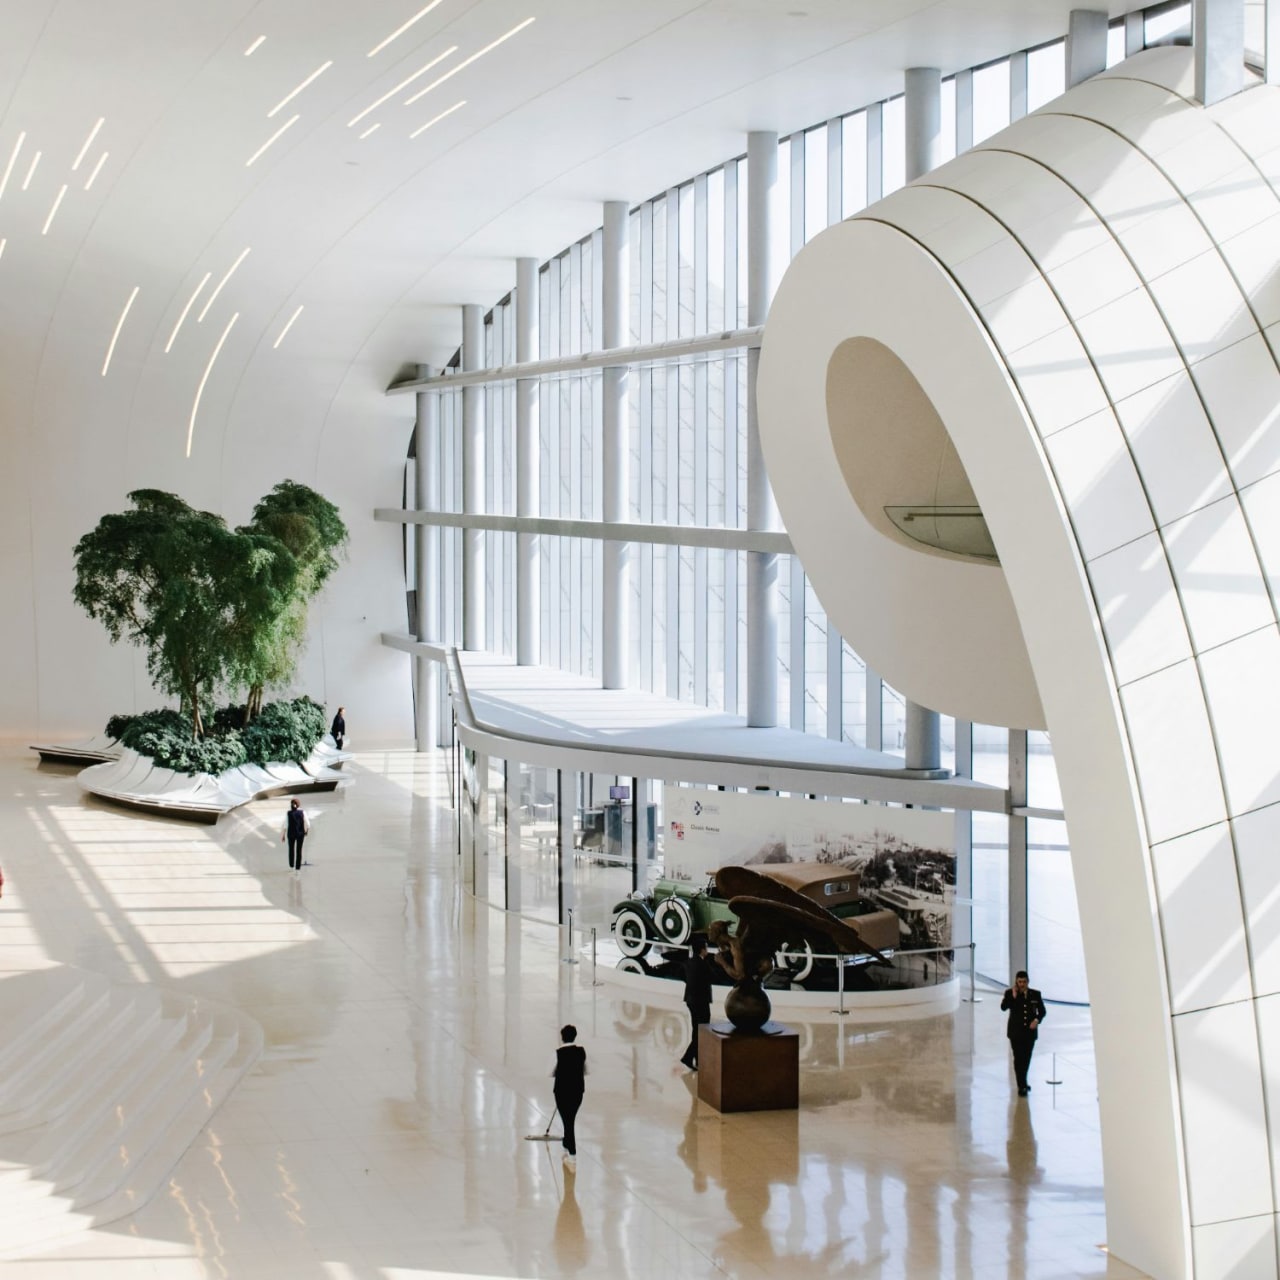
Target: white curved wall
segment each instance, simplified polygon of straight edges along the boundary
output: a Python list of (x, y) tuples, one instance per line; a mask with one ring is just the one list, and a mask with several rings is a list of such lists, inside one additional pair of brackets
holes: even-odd
[[(1206, 111), (1190, 101), (1191, 52), (1172, 48), (1139, 55), (814, 241), (783, 280), (766, 331), (760, 374), (762, 436), (783, 515), (805, 564), (829, 554), (797, 480), (825, 464), (818, 432), (796, 433), (793, 422), (825, 421), (825, 360), (853, 335), (881, 340), (913, 367), (951, 434), (994, 537), (1053, 741), (1071, 833), (1097, 1047), (1111, 1251), (1157, 1277), (1275, 1277), (1280, 1108), (1280, 776), (1273, 745), (1280, 714), (1280, 517), (1280, 346), (1280, 90), (1261, 86)], [(946, 707), (939, 686), (956, 679), (956, 704), (988, 692), (904, 635), (897, 677), (907, 695)], [(814, 577), (832, 619), (862, 652), (861, 620), (893, 610), (895, 597), (827, 595)], [(853, 500), (826, 476), (817, 495), (846, 519)]]

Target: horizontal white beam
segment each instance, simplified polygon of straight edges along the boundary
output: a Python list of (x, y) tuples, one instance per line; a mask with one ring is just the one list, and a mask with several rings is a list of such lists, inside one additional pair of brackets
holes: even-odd
[(787, 554), (794, 550), (786, 533), (716, 527), (598, 521), (379, 508), (374, 511), (375, 520), (384, 522), (532, 534), (589, 539)]
[(392, 384), (385, 390), (388, 395), (445, 392), (471, 385), (484, 385), (521, 379), (575, 374), (612, 367), (625, 367), (670, 361), (760, 346), (764, 326), (753, 327), (701, 336), (513, 364), (497, 368), (419, 378)]

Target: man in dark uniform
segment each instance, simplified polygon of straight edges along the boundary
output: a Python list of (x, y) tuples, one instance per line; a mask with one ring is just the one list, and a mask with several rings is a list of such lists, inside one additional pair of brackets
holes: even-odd
[(1008, 1011), (1007, 1034), (1011, 1046), (1018, 1096), (1026, 1096), (1030, 1090), (1027, 1075), (1040, 1024), (1046, 1016), (1046, 1009), (1040, 991), (1029, 987), (1027, 971), (1017, 971), (1013, 988), (1005, 990), (1000, 1009)]
[(684, 1001), (689, 1010), (692, 1022), (691, 1042), (680, 1060), (689, 1070), (697, 1070), (699, 1026), (710, 1021), (710, 1008), (712, 996), (712, 984), (710, 967), (707, 958), (707, 938), (701, 934), (695, 934), (690, 941), (690, 954), (685, 963), (685, 978)]

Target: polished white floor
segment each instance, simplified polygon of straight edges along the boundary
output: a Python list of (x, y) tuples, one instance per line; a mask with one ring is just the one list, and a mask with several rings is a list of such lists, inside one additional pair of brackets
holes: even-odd
[[(1013, 1098), (997, 998), (934, 1019), (802, 1022), (802, 1110), (723, 1118), (695, 1100), (692, 1079), (677, 1066), (688, 1023), (672, 997), (647, 1005), (591, 980), (590, 966), (561, 964), (556, 930), (481, 906), (459, 892), (445, 770), (440, 759), (403, 752), (358, 754), (349, 791), (312, 800), (311, 867), (293, 879), (278, 837), (283, 801), (255, 803), (210, 829), (131, 815), (82, 798), (70, 770), (42, 767), (15, 746), (0, 756), (0, 845), (7, 882), (0, 908), (0, 961), (7, 970), (63, 963), (215, 997), (240, 1007), (264, 1025), (267, 1051), (145, 1210), (34, 1256), (0, 1262), (3, 1280), (244, 1277), (374, 1280), (440, 1276), (793, 1277), (1136, 1277), (1107, 1255), (1088, 1013), (1054, 1008), (1033, 1066), (1034, 1094), (1026, 1103)], [(547, 1125), (555, 1029), (568, 1019), (580, 1026), (591, 1064), (576, 1174), (565, 1173), (556, 1147), (523, 1139)], [(1048, 1086), (1055, 1051), (1059, 1087)]]

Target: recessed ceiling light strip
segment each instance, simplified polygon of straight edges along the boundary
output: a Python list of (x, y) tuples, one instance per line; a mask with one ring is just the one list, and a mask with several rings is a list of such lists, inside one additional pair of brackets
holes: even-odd
[(266, 35), (260, 35), (245, 49), (244, 56), (251, 56), (262, 44), (266, 40)]
[(35, 172), (42, 155), (42, 151), (37, 150), (34, 154), (31, 164), (21, 187), (23, 191), (27, 190)]
[(267, 113), (267, 118), (272, 118), (290, 101), (300, 93), (329, 68), (334, 64), (330, 59), (321, 66), (305, 79)]
[(72, 164), (71, 168), (73, 172), (77, 171), (87, 152), (102, 126), (105, 122), (105, 118), (99, 118), (93, 127)]
[(285, 325), (277, 338), (273, 344), (273, 349), (278, 349), (286, 336), (304, 308), (300, 304)]
[(246, 162), (246, 167), (250, 166), (286, 131), (300, 118), (299, 114), (295, 114), (268, 139)]
[(61, 203), (67, 192), (68, 188), (67, 183), (62, 185), (55, 199), (41, 231), (42, 236), (47, 235), (48, 231)]
[(101, 372), (104, 378), (107, 374), (116, 344), (128, 314), (139, 292), (139, 285), (134, 287), (123, 309), (114, 331), (106, 354)]
[(452, 106), (441, 112), (409, 135), (410, 139), (415, 138), (449, 115), (466, 105), (466, 100), (461, 100)]
[(359, 135), (359, 140), (363, 140), (369, 136), (380, 127), (380, 122), (376, 122)]
[(100, 157), (85, 184), (85, 191), (89, 190), (92, 186), (110, 153), (104, 151)]
[(5, 169), (3, 176), (0, 180), (0, 198), (2, 198), (26, 137), (24, 130), (18, 138)]
[(430, 0), (432, 1), (404, 23), (368, 52), (367, 57), (373, 57), (430, 12), (441, 3), (441, 0)]
[(402, 81), (391, 90), (380, 97), (350, 120), (347, 127), (352, 127), (371, 112), (391, 98), (395, 96), (404, 88), (457, 51), (458, 46), (454, 45), (450, 47), (431, 61)]
[(211, 277), (211, 271), (206, 273), (193, 292), (182, 311), (164, 348), (164, 354), (169, 353), (186, 318), (195, 302), (197, 297)]
[(220, 352), (232, 328), (238, 319), (239, 313), (235, 312), (232, 316), (215, 347), (198, 386), (191, 411), (185, 455), (188, 459), (191, 455), (195, 422), (205, 386)]
[(224, 287), (250, 252), (250, 247), (246, 247), (224, 275), (204, 305), (197, 318), (197, 322), (201, 323)]
[(509, 39), (534, 22), (535, 18), (531, 16), (438, 78), (425, 88), (419, 91), (406, 100), (405, 105), (410, 105)]

